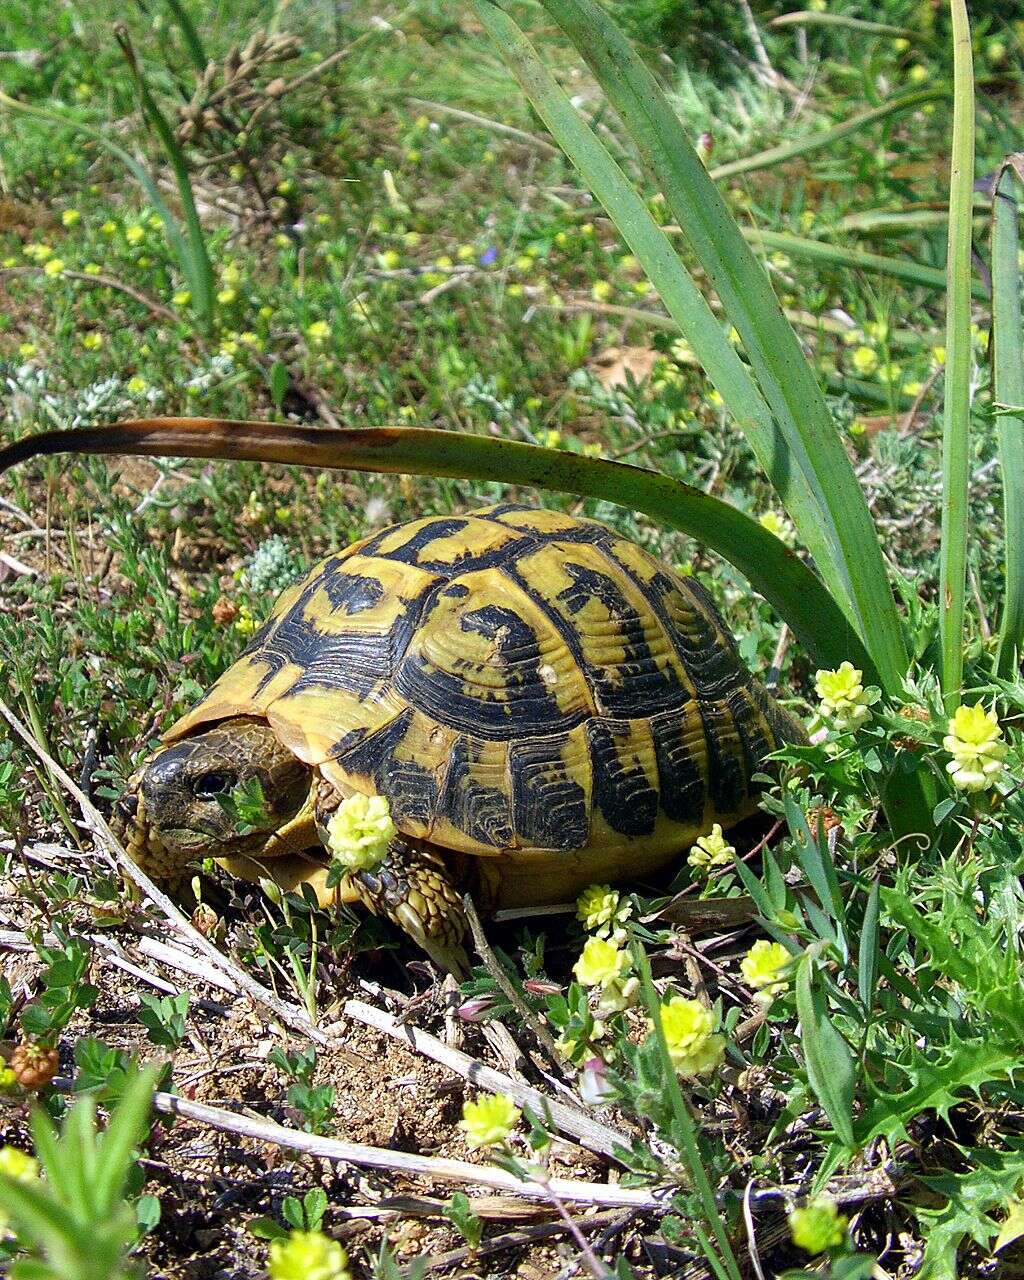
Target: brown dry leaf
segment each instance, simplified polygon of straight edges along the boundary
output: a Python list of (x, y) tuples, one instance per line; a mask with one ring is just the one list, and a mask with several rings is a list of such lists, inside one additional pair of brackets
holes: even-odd
[(627, 385), (630, 377), (636, 382), (640, 382), (649, 376), (658, 357), (658, 351), (645, 347), (630, 346), (626, 347), (611, 347), (595, 356), (588, 366), (606, 390)]

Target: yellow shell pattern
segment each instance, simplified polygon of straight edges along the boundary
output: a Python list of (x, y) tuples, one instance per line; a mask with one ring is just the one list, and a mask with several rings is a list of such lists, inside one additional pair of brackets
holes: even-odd
[(233, 714), (265, 717), (286, 746), (343, 790), (387, 795), (399, 830), (442, 847), (480, 856), (548, 852), (617, 854), (679, 850), (714, 822), (733, 820), (754, 808), (752, 777), (766, 753), (803, 733), (746, 669), (706, 593), (600, 523), (544, 510), (502, 505), (457, 517), (432, 517), (392, 527), (325, 559), (281, 597), (270, 620), (241, 657), (167, 736), (172, 741)]

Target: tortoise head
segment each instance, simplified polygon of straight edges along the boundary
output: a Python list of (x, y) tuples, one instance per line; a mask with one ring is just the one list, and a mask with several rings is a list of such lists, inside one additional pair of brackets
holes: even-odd
[[(279, 742), (269, 724), (256, 718), (237, 717), (213, 725), (181, 741), (162, 747), (134, 774), (115, 811), (114, 825), (134, 862), (157, 878), (171, 876), (203, 858), (246, 854), (271, 858), (317, 844), (313, 808), (314, 772)], [(262, 802), (251, 802), (262, 794)]]

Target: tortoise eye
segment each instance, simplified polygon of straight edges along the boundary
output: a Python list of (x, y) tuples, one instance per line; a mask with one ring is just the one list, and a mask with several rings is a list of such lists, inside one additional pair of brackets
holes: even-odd
[(208, 799), (213, 798), (230, 790), (232, 785), (230, 777), (226, 774), (221, 772), (212, 771), (200, 775), (193, 781), (192, 788), (194, 794), (199, 798)]

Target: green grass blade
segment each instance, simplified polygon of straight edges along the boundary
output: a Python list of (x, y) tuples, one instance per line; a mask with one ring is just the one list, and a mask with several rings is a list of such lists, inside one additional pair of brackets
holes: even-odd
[(744, 365), (725, 338), (723, 330), (639, 196), (549, 74), (524, 36), (507, 16), (484, 0), (476, 6), (481, 18), (525, 92), (606, 209), (643, 265), (668, 311), (682, 329), (772, 481), (829, 588), (855, 628), (858, 624), (847, 577), (839, 568), (820, 516), (819, 500), (804, 470), (794, 467), (771, 412)]
[(735, 565), (786, 620), (815, 663), (831, 667), (848, 656), (874, 678), (871, 661), (825, 586), (798, 556), (753, 519), (725, 503), (658, 472), (508, 440), (421, 428), (333, 429), (217, 419), (154, 418), (26, 437), (0, 452), (0, 471), (33, 457), (65, 452), (117, 455), (180, 456), (247, 460), (390, 473), (407, 473), (521, 484), (608, 501), (644, 513), (698, 539)]
[(157, 135), (174, 173), (183, 210), (187, 235), (185, 259), (182, 263), (192, 292), (192, 303), (199, 326), (205, 335), (210, 336), (214, 329), (215, 295), (214, 275), (193, 195), (190, 175), (186, 158), (169, 124), (151, 94), (125, 30), (119, 27), (115, 33), (135, 81), (144, 113)]
[(194, 68), (200, 75), (206, 70), (209, 60), (195, 26), (180, 0), (164, 0), (165, 3), (181, 33), (185, 49)]
[(906, 112), (924, 103), (949, 96), (945, 89), (927, 89), (911, 93), (857, 114), (838, 124), (791, 143), (784, 144), (714, 167), (710, 171), (711, 178), (717, 181), (770, 167), (834, 144), (846, 137), (859, 132), (879, 120)]
[(183, 273), (188, 277), (190, 268), (190, 256), (188, 247), (177, 221), (164, 200), (152, 176), (132, 155), (96, 128), (63, 115), (16, 100), (0, 91), (0, 105), (70, 129), (92, 139), (120, 161), (138, 182), (145, 192), (147, 199), (161, 220), (171, 249), (178, 261)]
[(591, 187), (643, 265), (670, 315), (686, 336), (697, 357), (749, 441), (763, 468), (772, 478), (804, 542), (837, 599), (842, 603), (844, 587), (841, 577), (830, 578), (832, 556), (817, 516), (816, 499), (801, 473), (793, 471), (779, 447), (778, 435), (770, 409), (714, 314), (645, 205), (614, 160), (540, 62), (531, 45), (510, 19), (487, 3), (481, 3), (477, 10), (523, 88), (557, 139)]
[(899, 37), (920, 41), (920, 32), (888, 24), (871, 21), (834, 13), (806, 10), (780, 15), (771, 20), (768, 25), (775, 28), (797, 25), (822, 25), (845, 28), (859, 33)]
[(797, 965), (795, 991), (801, 1041), (809, 1083), (822, 1106), (840, 1141), (848, 1148), (856, 1146), (853, 1128), (853, 1102), (856, 1080), (853, 1058), (849, 1047), (832, 1023), (823, 995), (812, 986), (811, 976), (816, 966), (810, 953), (804, 953)]
[[(903, 258), (896, 258), (832, 244), (825, 241), (755, 228), (743, 228), (743, 235), (755, 244), (834, 267), (871, 272), (942, 292), (947, 290), (947, 271)], [(982, 283), (972, 279), (968, 269), (967, 284), (970, 294), (982, 301), (988, 296)], [(968, 209), (968, 227), (972, 224)]]
[[(680, 226), (739, 333), (756, 378), (775, 419), (771, 441), (777, 461), (769, 475), (832, 591), (861, 634), (886, 688), (896, 689), (909, 662), (900, 623), (872, 520), (851, 465), (813, 373), (765, 275), (680, 126), (656, 80), (603, 9), (592, 0), (543, 0), (544, 7), (582, 54), (646, 160)], [(799, 473), (817, 505), (816, 514), (790, 507), (791, 474)], [(491, 17), (498, 11), (478, 0), (478, 12), (486, 7)], [(823, 542), (829, 550), (825, 561), (817, 550)]]
[[(718, 1260), (731, 1280), (740, 1280), (740, 1270), (728, 1236), (727, 1224), (723, 1220), (700, 1152), (697, 1129), (693, 1114), (682, 1094), (675, 1068), (670, 1055), (661, 1017), (661, 998), (654, 984), (646, 952), (640, 943), (634, 942), (631, 948), (634, 963), (640, 978), (643, 1003), (647, 1012), (661, 1065), (664, 1089), (673, 1115), (673, 1137), (680, 1154), (684, 1158), (706, 1224), (714, 1236), (719, 1251)], [(705, 1255), (710, 1262), (715, 1255), (705, 1244)]]
[[(993, 349), (994, 400), (1000, 405), (1024, 406), (1024, 344), (1022, 340), (1019, 208), (1014, 196), (1013, 172), (1008, 165), (1002, 172), (994, 196), (992, 229)], [(998, 425), (1003, 494), (1005, 579), (1004, 597), (996, 662), (997, 675), (1010, 680), (1024, 654), (1024, 420), (1016, 414), (1000, 414)]]
[(970, 30), (965, 0), (950, 0), (954, 58), (954, 93), (947, 264), (948, 287), (943, 442), (943, 498), (940, 561), (940, 640), (942, 657), (941, 684), (946, 707), (951, 710), (959, 701), (963, 672), (966, 571), (968, 527), (969, 443), (972, 354), (971, 323), (971, 263), (974, 163), (974, 88)]
[(140, 1070), (129, 1080), (102, 1136), (97, 1140), (96, 1173), (92, 1195), (99, 1215), (109, 1215), (122, 1195), (133, 1160), (133, 1152), (146, 1136), (153, 1092), (160, 1073), (160, 1067), (149, 1066)]

